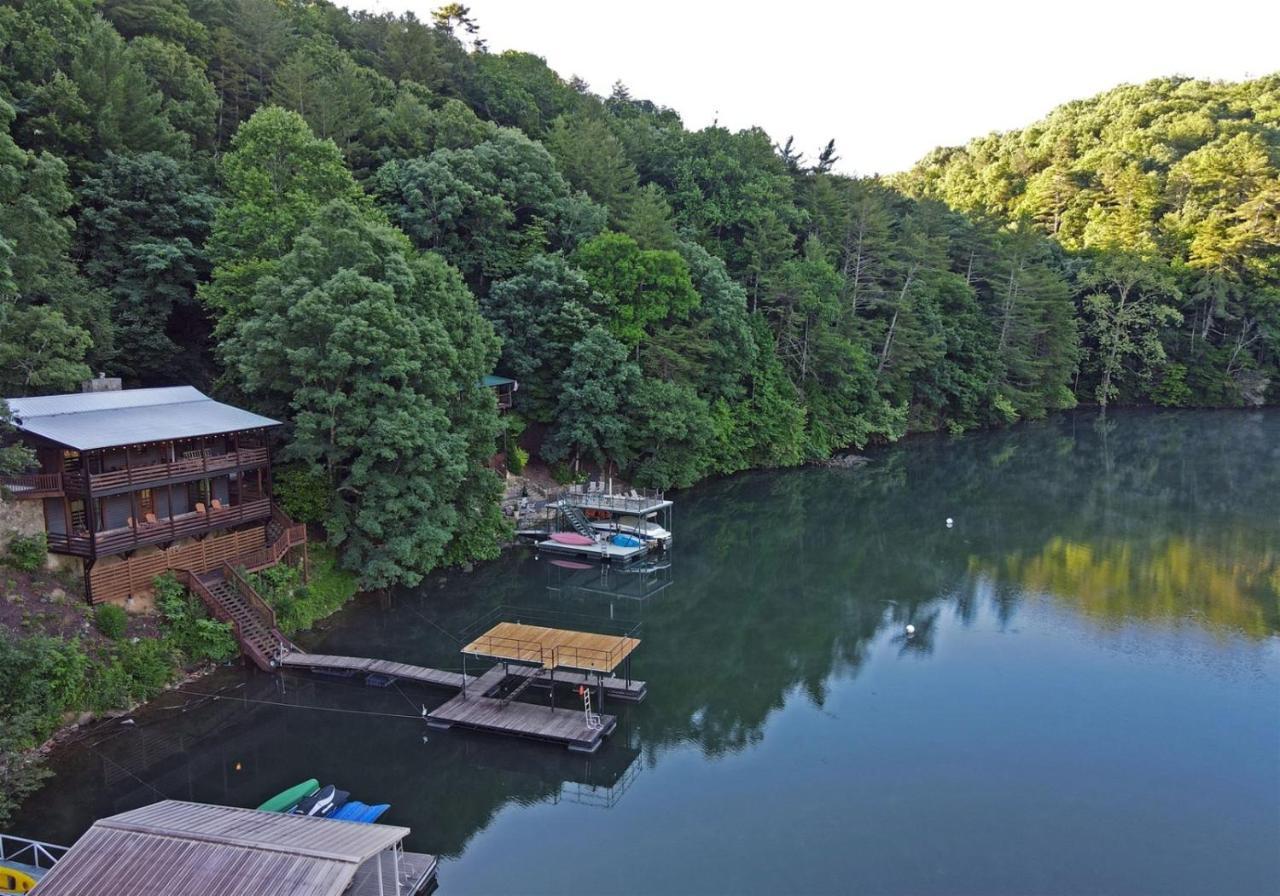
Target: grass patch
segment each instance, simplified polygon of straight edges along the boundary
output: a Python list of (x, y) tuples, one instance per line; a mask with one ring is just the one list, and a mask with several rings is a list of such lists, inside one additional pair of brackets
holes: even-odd
[(308, 547), (309, 557), (309, 581), (304, 584), (297, 568), (284, 565), (276, 566), (248, 576), (255, 589), (276, 612), (278, 628), (288, 637), (312, 627), (314, 623), (334, 613), (357, 593), (357, 579), (354, 573), (344, 570), (339, 566), (336, 553), (327, 545), (311, 543)]

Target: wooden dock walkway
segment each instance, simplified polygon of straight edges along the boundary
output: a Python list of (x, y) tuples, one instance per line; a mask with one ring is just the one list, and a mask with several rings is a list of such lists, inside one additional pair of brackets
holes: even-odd
[(280, 667), (304, 668), (319, 671), (349, 671), (354, 673), (379, 674), (400, 680), (412, 681), (428, 685), (460, 690), (465, 685), (470, 686), (475, 680), (474, 676), (465, 676), (460, 673), (383, 660), (355, 657), (317, 654), (302, 652), (290, 652), (280, 659)]
[(572, 751), (592, 753), (598, 749), (603, 740), (616, 726), (616, 717), (601, 714), (599, 728), (589, 727), (582, 709), (552, 708), (517, 702), (508, 702), (488, 695), (495, 691), (507, 677), (507, 671), (499, 664), (468, 685), (468, 694), (458, 696), (427, 714), (428, 724), (435, 728), (446, 729), (455, 725), (483, 731), (550, 741), (562, 744)]

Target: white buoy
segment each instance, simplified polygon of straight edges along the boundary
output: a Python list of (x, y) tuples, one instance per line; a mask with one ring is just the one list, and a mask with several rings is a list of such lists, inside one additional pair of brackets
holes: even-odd
[(905, 628), (905, 632), (908, 637), (913, 636), (915, 632), (915, 628), (913, 624), (908, 624)]
[(953, 518), (948, 517), (945, 522), (946, 528), (952, 528), (954, 524)]

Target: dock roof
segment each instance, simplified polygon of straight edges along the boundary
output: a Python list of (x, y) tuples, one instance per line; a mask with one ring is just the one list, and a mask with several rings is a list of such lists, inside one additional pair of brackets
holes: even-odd
[(99, 392), (78, 393), (7, 399), (16, 427), (20, 430), (81, 451), (158, 441), (165, 441), (278, 426), (279, 421), (216, 401), (190, 386), (179, 386)]
[(345, 891), (362, 864), (394, 846), (410, 833), (408, 828), (374, 824), (365, 824), (169, 800), (97, 821), (37, 886), (38, 896), (66, 896), (89, 893), (145, 893), (149, 896), (318, 896), (337, 896)]
[(584, 632), (502, 621), (462, 648), (462, 652), (496, 659), (537, 664), (549, 669), (571, 669), (586, 672), (612, 673), (639, 646), (640, 640), (631, 637)]

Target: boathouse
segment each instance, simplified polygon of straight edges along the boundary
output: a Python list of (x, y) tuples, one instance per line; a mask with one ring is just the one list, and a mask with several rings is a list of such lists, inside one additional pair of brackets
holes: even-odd
[(380, 824), (364, 824), (222, 806), (167, 800), (97, 821), (44, 876), (34, 892), (42, 896), (84, 896), (88, 894), (146, 894), (150, 896), (393, 896), (412, 896), (427, 889), (435, 879), (437, 863), (433, 856), (403, 851), (403, 841), (411, 829)]
[(157, 575), (172, 570), (195, 576), (230, 566), (252, 570), (275, 564), (294, 548), (305, 548), (305, 527), (296, 525), (272, 505), (269, 432), (280, 422), (212, 399), (190, 386), (133, 389), (101, 388), (102, 378), (86, 384), (86, 392), (7, 399), (20, 439), (36, 453), (39, 471), (4, 477), (0, 482), (14, 500), (38, 505), (50, 552), (83, 563), (86, 596), (92, 602), (122, 602), (148, 594)]

